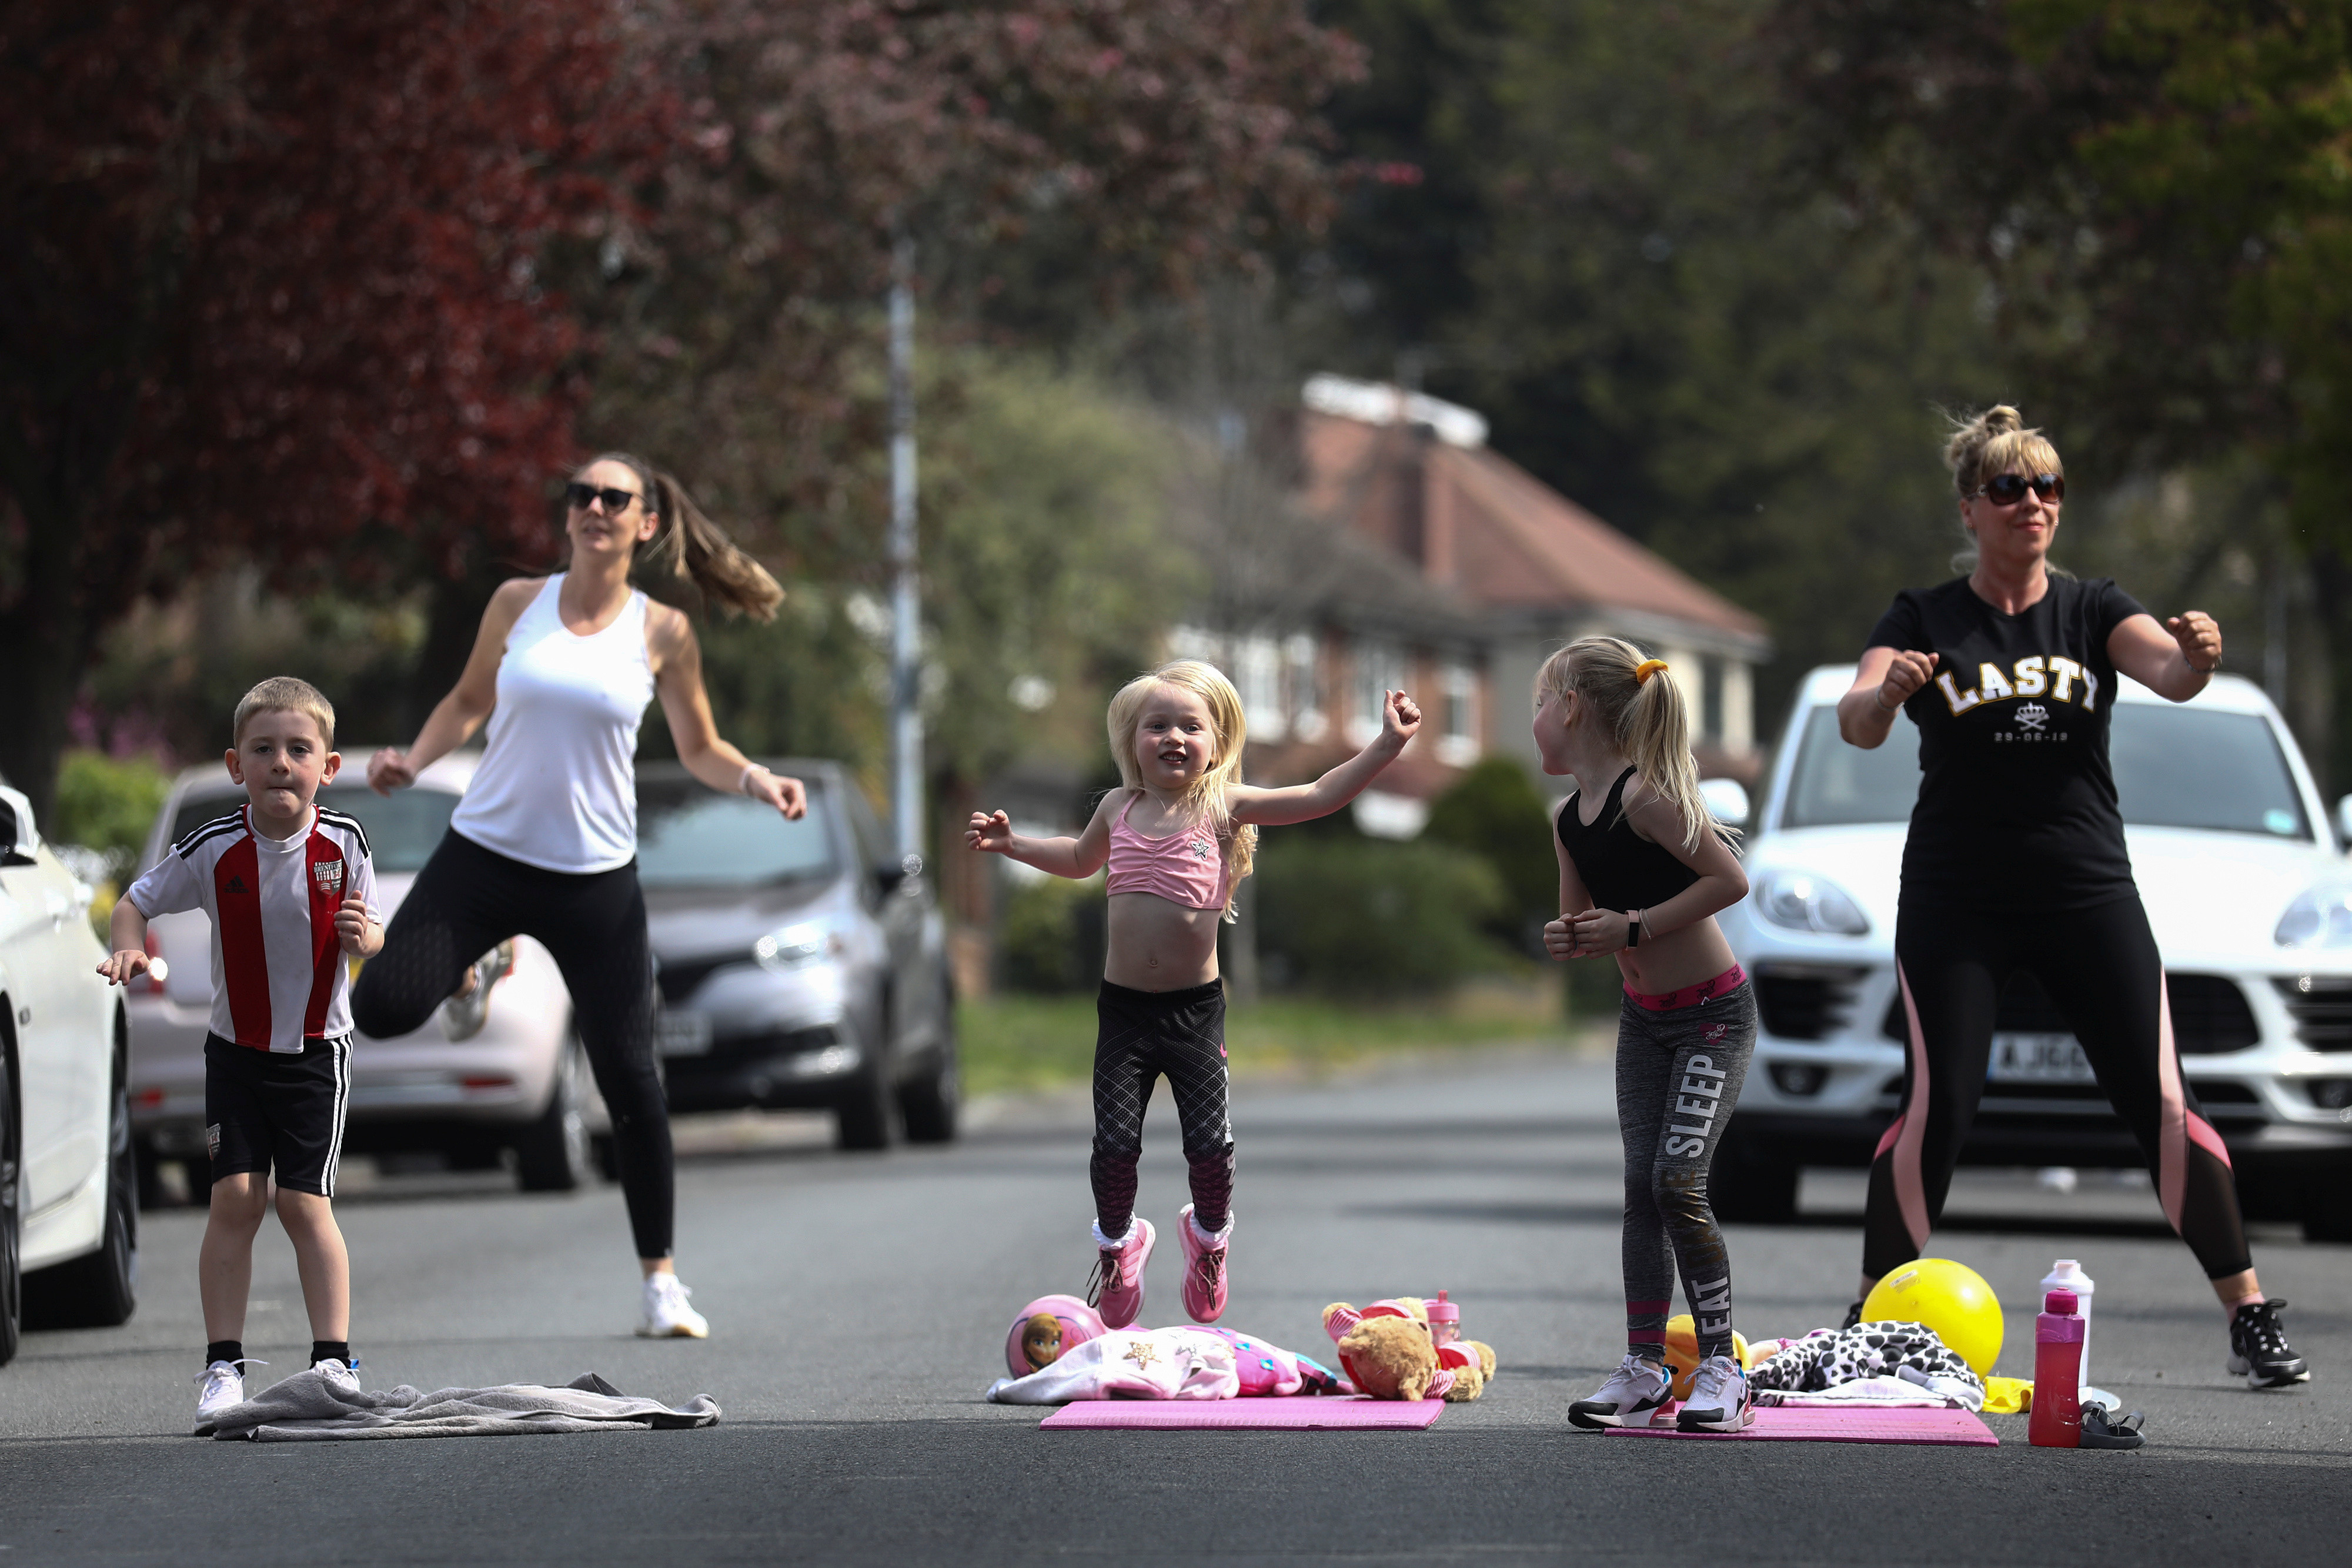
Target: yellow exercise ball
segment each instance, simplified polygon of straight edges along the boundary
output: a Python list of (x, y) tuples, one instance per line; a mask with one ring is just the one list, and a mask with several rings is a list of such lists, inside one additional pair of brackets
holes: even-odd
[(1959, 1262), (1943, 1259), (1919, 1259), (1898, 1268), (1880, 1281), (1864, 1300), (1861, 1322), (1913, 1321), (1934, 1330), (1946, 1346), (1962, 1357), (1980, 1377), (1989, 1374), (1999, 1357), (2004, 1336), (2004, 1317), (2000, 1301), (1980, 1275)]
[[(1671, 1318), (1666, 1325), (1664, 1347), (1665, 1360), (1672, 1375), (1672, 1394), (1676, 1400), (1685, 1400), (1689, 1397), (1700, 1359), (1694, 1317), (1685, 1312)], [(1747, 1341), (1735, 1331), (1733, 1335), (1735, 1358), (1744, 1369), (1748, 1360)]]

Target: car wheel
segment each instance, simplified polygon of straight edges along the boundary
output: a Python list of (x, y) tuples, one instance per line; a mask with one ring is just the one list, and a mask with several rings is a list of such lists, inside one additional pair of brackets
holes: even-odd
[(1708, 1187), (1710, 1207), (1718, 1220), (1741, 1223), (1790, 1224), (1797, 1218), (1801, 1166), (1772, 1145), (1740, 1134), (1736, 1125), (1727, 1131), (1710, 1170)]
[(567, 1042), (546, 1110), (515, 1139), (518, 1186), (524, 1191), (574, 1191), (590, 1178), (592, 1163), (584, 1111), (583, 1067), (579, 1046)]
[(138, 1206), (142, 1211), (165, 1207), (169, 1197), (160, 1174), (162, 1161), (150, 1144), (141, 1140), (134, 1143), (134, 1157), (136, 1168), (136, 1192)]
[[(879, 1051), (867, 1050), (854, 1078), (845, 1084), (835, 1106), (836, 1120), (836, 1147), (845, 1150), (866, 1151), (887, 1150), (893, 1140), (894, 1097), (888, 1079), (888, 1063)], [(887, 1019), (882, 1034), (887, 1039)]]
[(2301, 1218), (2303, 1234), (2307, 1242), (2352, 1242), (2352, 1166), (2338, 1165), (2311, 1177), (2304, 1186)]
[(960, 1069), (953, 1014), (954, 999), (951, 993), (944, 998), (940, 1042), (935, 1061), (922, 1075), (899, 1088), (899, 1106), (909, 1143), (941, 1144), (953, 1141), (957, 1134), (961, 1093)]
[(21, 1316), (20, 1189), (19, 1151), (10, 1061), (5, 1052), (0, 1052), (0, 1365), (12, 1360), (19, 1346)]
[(100, 1248), (94, 1253), (32, 1274), (24, 1281), (24, 1320), (34, 1326), (59, 1328), (111, 1327), (128, 1321), (136, 1306), (137, 1163), (130, 1131), (127, 1089), (118, 1081), (112, 1094), (104, 1223)]

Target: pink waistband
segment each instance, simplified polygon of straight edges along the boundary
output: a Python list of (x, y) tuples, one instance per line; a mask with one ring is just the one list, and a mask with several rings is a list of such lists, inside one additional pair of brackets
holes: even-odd
[(1730, 993), (1745, 982), (1746, 977), (1740, 966), (1735, 963), (1730, 968), (1709, 979), (1666, 994), (1654, 995), (1638, 992), (1629, 984), (1624, 987), (1624, 994), (1638, 1006), (1647, 1010), (1668, 1011), (1702, 1004)]

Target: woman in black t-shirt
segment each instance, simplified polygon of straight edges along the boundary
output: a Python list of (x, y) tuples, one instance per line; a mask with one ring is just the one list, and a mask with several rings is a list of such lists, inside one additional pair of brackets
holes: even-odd
[(1904, 854), (1895, 953), (1909, 1034), (1901, 1109), (1871, 1166), (1861, 1291), (1920, 1252), (1940, 1214), (1955, 1164), (1984, 1090), (2000, 994), (2018, 969), (2032, 971), (2074, 1029), (2105, 1092), (2143, 1148), (2168, 1219), (2193, 1249), (2230, 1316), (2231, 1369), (2259, 1388), (2308, 1380), (2307, 1367), (2283, 1339), (2277, 1301), (2264, 1300), (2252, 1267), (2227, 1153), (2179, 1069), (2160, 958), (2132, 876), (2108, 755), (2108, 717), (2119, 672), (2178, 703), (2203, 690), (2222, 653), (2213, 619), (2191, 610), (2161, 624), (2110, 580), (2078, 580), (2047, 567), (2065, 486), (2055, 448), (2004, 405), (1958, 427), (1946, 452), (1978, 559), (1968, 577), (1900, 595), (1874, 631), (1838, 712), (1843, 738), (1864, 748), (1884, 743), (1900, 707), (1918, 724), (1922, 779)]

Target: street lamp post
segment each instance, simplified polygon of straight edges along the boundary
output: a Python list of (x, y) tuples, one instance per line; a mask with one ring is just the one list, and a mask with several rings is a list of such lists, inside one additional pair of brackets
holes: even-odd
[(920, 636), (916, 449), (913, 374), (914, 243), (903, 230), (894, 236), (889, 305), (889, 385), (891, 424), (891, 559), (894, 571), (892, 663), (893, 807), (900, 856), (920, 856), (923, 841), (923, 741), (920, 708)]

